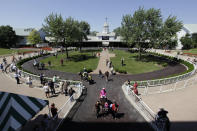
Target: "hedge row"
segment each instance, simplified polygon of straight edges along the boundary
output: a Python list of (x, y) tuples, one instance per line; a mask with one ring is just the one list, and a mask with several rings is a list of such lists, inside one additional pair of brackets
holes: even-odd
[[(23, 59), (17, 63), (17, 65), (18, 69), (22, 70), (22, 65), (26, 62), (31, 60), (34, 59), (45, 56), (49, 55), (51, 53), (49, 53), (45, 54), (36, 56), (30, 57)], [(29, 73), (31, 72), (27, 71), (25, 71)]]

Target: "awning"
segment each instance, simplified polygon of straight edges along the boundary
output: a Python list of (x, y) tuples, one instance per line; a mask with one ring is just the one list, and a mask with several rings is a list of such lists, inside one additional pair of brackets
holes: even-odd
[(13, 130), (18, 130), (28, 121), (32, 118), (41, 110), (48, 104), (48, 101), (32, 97), (16, 94), (4, 92), (0, 92), (0, 128), (2, 131)]

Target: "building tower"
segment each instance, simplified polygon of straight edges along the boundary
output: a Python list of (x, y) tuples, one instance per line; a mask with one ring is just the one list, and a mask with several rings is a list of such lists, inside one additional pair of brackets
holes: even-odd
[(105, 34), (109, 34), (109, 26), (107, 22), (107, 17), (105, 18), (106, 20), (103, 27), (103, 32), (101, 33)]

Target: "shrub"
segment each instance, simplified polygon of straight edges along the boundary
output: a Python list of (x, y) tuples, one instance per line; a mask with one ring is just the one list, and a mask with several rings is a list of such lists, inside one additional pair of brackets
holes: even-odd
[(116, 67), (115, 71), (119, 73), (126, 74), (127, 74), (127, 71), (118, 69)]
[[(89, 69), (86, 69), (88, 73), (92, 72), (93, 70), (91, 68), (87, 68)], [(81, 69), (80, 72), (83, 72), (84, 70), (85, 69)]]
[[(26, 62), (31, 60), (34, 59), (45, 56), (49, 55), (51, 53), (49, 53), (45, 54), (36, 56), (30, 57), (23, 59), (16, 64), (19, 69), (22, 70), (22, 65)], [(29, 73), (30, 73), (30, 72), (29, 71)]]

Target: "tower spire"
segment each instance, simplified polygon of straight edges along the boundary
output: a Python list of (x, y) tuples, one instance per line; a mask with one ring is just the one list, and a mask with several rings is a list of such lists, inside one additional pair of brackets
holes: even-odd
[(107, 24), (107, 20), (108, 18), (106, 17), (105, 19)]

